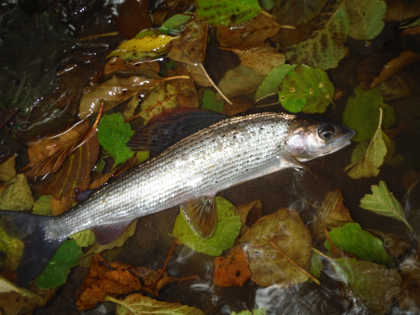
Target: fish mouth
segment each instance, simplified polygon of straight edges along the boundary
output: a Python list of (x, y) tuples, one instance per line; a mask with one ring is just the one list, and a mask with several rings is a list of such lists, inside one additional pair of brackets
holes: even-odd
[(330, 154), (340, 150), (345, 147), (351, 144), (351, 139), (355, 136), (356, 132), (353, 130), (349, 128), (345, 127), (341, 127), (342, 129), (341, 133), (342, 135), (335, 141), (331, 144), (331, 150), (330, 150), (325, 154)]

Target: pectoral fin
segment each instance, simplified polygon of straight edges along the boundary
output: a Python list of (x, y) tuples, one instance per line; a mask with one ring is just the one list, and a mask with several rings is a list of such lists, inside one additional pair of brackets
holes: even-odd
[(214, 197), (205, 197), (198, 199), (187, 202), (180, 206), (180, 208), (190, 225), (197, 234), (204, 238), (208, 238), (213, 234), (217, 221), (217, 214), (216, 205)]

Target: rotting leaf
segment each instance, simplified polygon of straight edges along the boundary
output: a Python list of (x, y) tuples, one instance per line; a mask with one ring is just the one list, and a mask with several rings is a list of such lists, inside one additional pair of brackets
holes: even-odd
[(387, 153), (387, 148), (386, 144), (384, 140), (384, 135), (381, 128), (383, 115), (382, 112), (382, 108), (378, 108), (380, 112), (378, 126), (372, 138), (366, 148), (366, 142), (360, 142), (353, 152), (351, 158), (351, 162), (346, 168), (348, 176), (354, 179), (358, 179), (366, 177), (374, 177), (378, 175), (380, 171), (380, 168), (384, 161)]
[(172, 233), (177, 240), (197, 252), (204, 253), (211, 256), (219, 256), (223, 251), (232, 247), (236, 238), (239, 234), (241, 227), (241, 221), (240, 217), (237, 213), (236, 207), (227, 200), (221, 197), (216, 197), (217, 219), (217, 223), (213, 235), (209, 238), (204, 239), (196, 234), (189, 225), (182, 212), (177, 216)]
[(299, 65), (293, 70), (288, 72), (280, 84), (281, 88), (278, 94), (280, 102), (285, 109), (293, 113), (296, 113), (302, 111), (305, 113), (320, 113), (324, 112), (333, 98), (334, 94), (334, 87), (325, 71), (304, 65)]
[(0, 210), (28, 210), (32, 208), (34, 202), (31, 190), (28, 184), (26, 177), (22, 174), (18, 174), (13, 178), (6, 183), (6, 188), (0, 192)]
[(377, 314), (383, 314), (387, 312), (391, 306), (394, 298), (397, 297), (400, 291), (401, 277), (396, 269), (389, 269), (383, 266), (370, 262), (357, 260), (352, 258), (345, 257), (336, 259), (335, 259), (333, 263), (336, 272), (343, 277), (345, 282), (349, 285), (355, 295), (363, 301), (370, 310)]
[(80, 248), (74, 240), (67, 240), (62, 243), (53, 256), (46, 267), (42, 272), (35, 280), (36, 285), (42, 289), (48, 289), (57, 287), (65, 283), (68, 275), (72, 267), (76, 266), (78, 264), (79, 260), (83, 253)]
[(188, 315), (204, 315), (206, 314), (199, 309), (194, 307), (184, 305), (177, 303), (172, 303), (156, 300), (149, 297), (144, 296), (138, 293), (127, 296), (124, 300), (119, 300), (108, 296), (105, 300), (118, 304), (116, 314), (119, 315), (138, 315), (153, 314)]
[(0, 181), (2, 181), (4, 182), (9, 180), (16, 176), (15, 163), (15, 159), (16, 157), (14, 155), (12, 156), (2, 163), (0, 165)]
[(242, 225), (244, 226), (248, 223), (249, 226), (249, 220), (253, 224), (256, 220), (262, 216), (262, 202), (259, 200), (255, 200), (250, 202), (249, 203), (238, 206), (238, 212), (241, 218)]
[(214, 259), (213, 276), (213, 283), (221, 287), (241, 286), (250, 278), (251, 274), (249, 268), (248, 259), (246, 254), (240, 246), (232, 247), (226, 256), (217, 257)]
[(227, 26), (231, 25), (240, 24), (249, 20), (258, 15), (262, 11), (257, 0), (238, 0), (234, 1), (226, 0), (197, 0), (197, 8), (196, 13), (197, 17), (211, 24), (218, 25), (223, 25)]
[(401, 205), (398, 200), (394, 197), (393, 193), (389, 191), (385, 182), (381, 180), (378, 185), (371, 185), (372, 194), (365, 194), (360, 201), (360, 207), (364, 209), (369, 210), (377, 214), (393, 218), (398, 220), (404, 223), (408, 227), (411, 232), (413, 229), (406, 219), (403, 209)]
[(217, 95), (213, 90), (209, 89), (205, 89), (203, 93), (202, 102), (202, 109), (214, 111), (219, 113), (223, 113), (224, 108), (224, 104), (223, 101), (222, 101), (217, 98)]
[(44, 306), (54, 293), (53, 290), (43, 291), (38, 290), (34, 292), (21, 288), (17, 288), (20, 293), (14, 292), (10, 292), (0, 293), (0, 307), (2, 311), (2, 314), (6, 315), (27, 314), (31, 314), (38, 307)]
[(250, 68), (255, 70), (260, 74), (267, 75), (273, 68), (278, 67), (284, 64), (285, 60), (285, 56), (283, 54), (279, 53), (273, 48), (270, 46), (265, 46), (261, 47), (255, 47), (248, 49), (244, 50), (236, 49), (232, 49), (233, 52), (239, 56), (242, 65)]
[(98, 126), (98, 140), (101, 146), (112, 156), (114, 160), (116, 165), (123, 163), (133, 156), (134, 152), (126, 144), (134, 133), (129, 123), (124, 122), (123, 116), (119, 113), (114, 114), (104, 115), (101, 119)]
[(42, 299), (34, 293), (26, 289), (16, 286), (16, 285), (5, 278), (1, 276), (0, 277), (0, 293), (12, 292), (16, 292), (22, 296), (24, 296), (32, 298), (35, 298)]
[[(251, 279), (261, 286), (267, 286), (275, 283), (282, 286), (287, 286), (303, 282), (307, 280), (307, 275), (294, 265), (289, 262), (289, 259), (293, 260), (300, 268), (308, 269), (311, 255), (311, 236), (309, 231), (305, 226), (297, 212), (285, 209), (281, 209), (272, 214), (262, 217), (249, 229), (244, 234), (239, 240), (240, 243), (247, 253), (251, 272)], [(272, 241), (281, 251), (271, 245)]]
[(128, 62), (118, 57), (111, 57), (107, 62), (104, 67), (103, 73), (104, 77), (114, 73), (120, 73), (134, 75), (139, 75), (147, 73), (158, 73), (160, 68), (158, 61), (135, 62), (137, 61)]
[(404, 259), (404, 260), (399, 266), (401, 271), (402, 279), (401, 293), (398, 299), (400, 307), (404, 310), (408, 311), (417, 312), (420, 306), (420, 243), (418, 246), (417, 253), (414, 253)]
[(390, 265), (392, 261), (392, 259), (386, 251), (382, 241), (368, 232), (362, 229), (358, 223), (347, 223), (342, 226), (334, 228), (329, 232), (329, 239), (325, 241), (325, 247), (329, 250), (331, 246), (328, 240), (332, 240), (333, 244), (342, 250), (355, 256), (360, 259), (374, 262), (379, 264)]
[(99, 254), (93, 257), (88, 273), (85, 278), (80, 290), (81, 292), (76, 302), (77, 308), (80, 310), (86, 310), (94, 307), (97, 303), (104, 302), (107, 296), (112, 295), (116, 296), (118, 295), (125, 294), (140, 290), (142, 286), (137, 276), (131, 272), (132, 266), (119, 262), (106, 262)]
[(280, 23), (290, 25), (296, 25), (303, 24), (307, 23), (320, 13), (324, 6), (327, 0), (313, 0), (309, 2), (305, 1), (298, 1), (278, 0), (274, 1), (274, 5), (272, 13)]
[(255, 94), (255, 100), (258, 100), (270, 95), (275, 94), (279, 91), (281, 83), (285, 76), (291, 71), (295, 69), (296, 65), (283, 64), (277, 67), (274, 67), (266, 76), (262, 82), (259, 86)]
[(227, 71), (224, 76), (219, 83), (219, 87), (222, 92), (229, 98), (246, 94), (253, 93), (264, 79), (263, 75), (258, 73), (254, 70), (248, 67), (241, 65), (233, 69)]

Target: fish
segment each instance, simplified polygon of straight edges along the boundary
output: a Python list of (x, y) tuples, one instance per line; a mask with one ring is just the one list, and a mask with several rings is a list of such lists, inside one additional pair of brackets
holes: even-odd
[(7, 232), (23, 241), (24, 249), (17, 271), (17, 284), (26, 285), (41, 272), (61, 243), (74, 233), (93, 228), (99, 243), (107, 243), (119, 236), (134, 219), (150, 215), (176, 206), (180, 207), (191, 226), (202, 237), (211, 237), (217, 218), (214, 199), (217, 193), (235, 185), (288, 168), (302, 169), (305, 162), (336, 152), (350, 144), (355, 131), (336, 124), (313, 120), (283, 113), (266, 112), (221, 119), (213, 119), (208, 127), (197, 131), (197, 126), (194, 127), (194, 133), (178, 141), (156, 156), (141, 164), (99, 190), (64, 214), (55, 217), (10, 211), (0, 211), (0, 221)]

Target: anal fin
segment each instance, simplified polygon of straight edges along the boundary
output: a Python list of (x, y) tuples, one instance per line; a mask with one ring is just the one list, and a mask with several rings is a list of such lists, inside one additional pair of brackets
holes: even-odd
[(193, 230), (201, 237), (206, 238), (211, 237), (215, 229), (217, 221), (217, 214), (216, 205), (214, 197), (204, 197), (189, 201), (181, 205), (180, 208)]
[(130, 220), (131, 221), (126, 221), (114, 224), (104, 225), (99, 226), (94, 228), (93, 230), (95, 234), (97, 242), (102, 245), (107, 244), (115, 240), (125, 231), (132, 221)]

